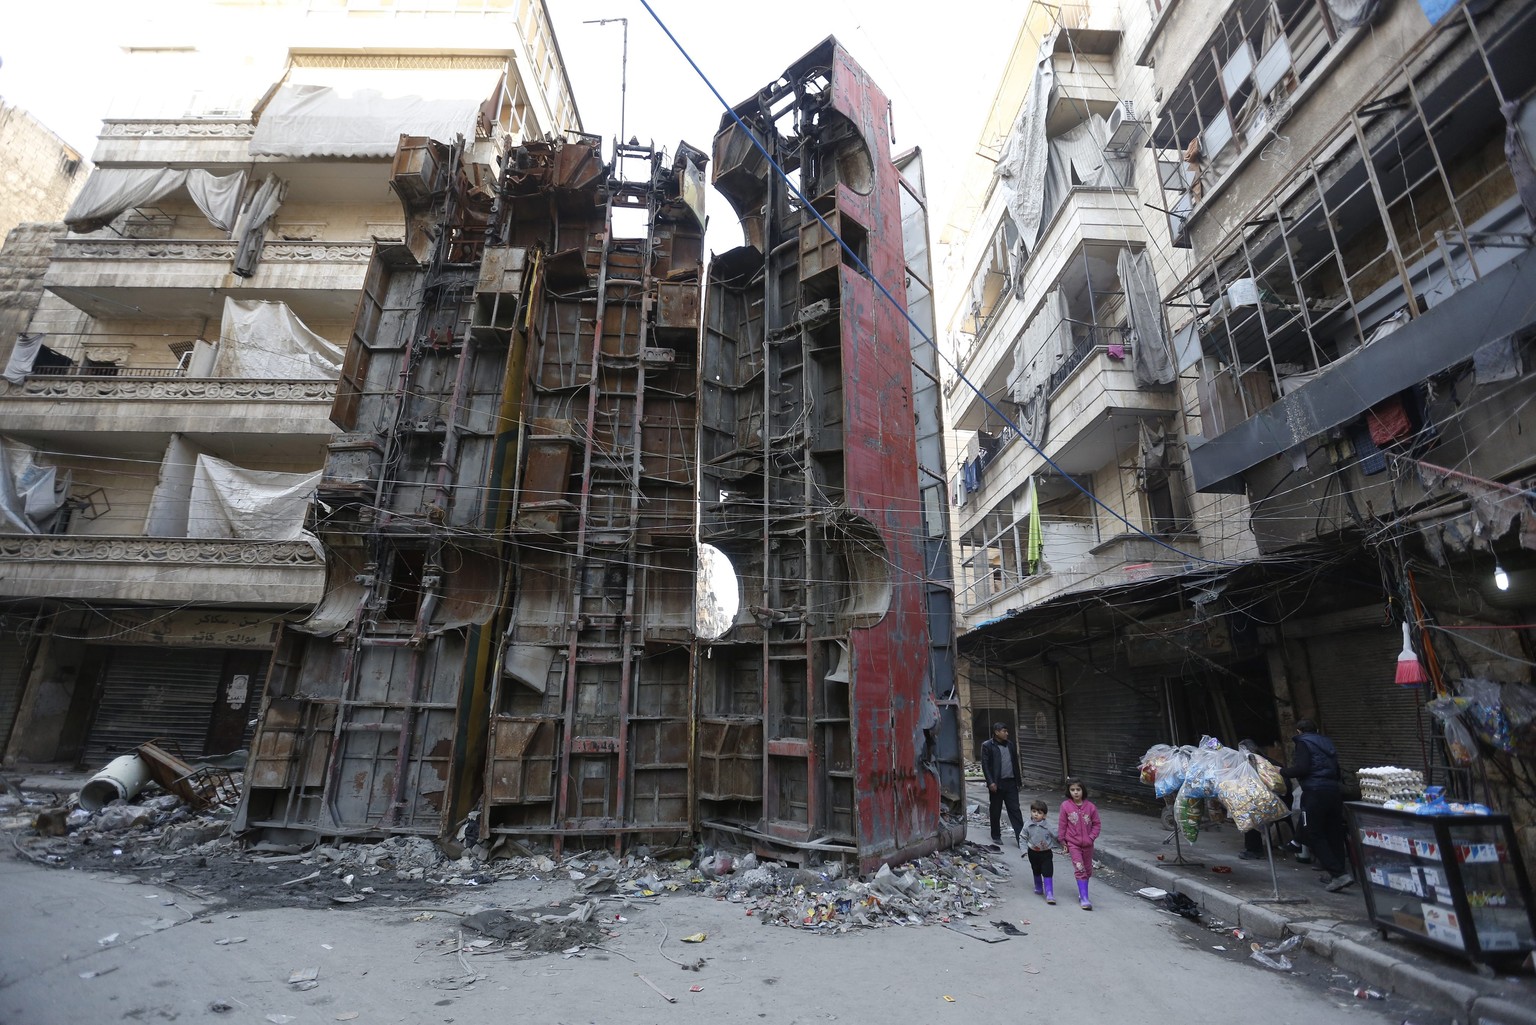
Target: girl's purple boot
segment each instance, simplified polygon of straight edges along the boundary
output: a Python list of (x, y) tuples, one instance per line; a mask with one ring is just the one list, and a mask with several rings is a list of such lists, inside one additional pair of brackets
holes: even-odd
[(1080, 907), (1084, 910), (1092, 910), (1092, 905), (1088, 895), (1088, 879), (1077, 880), (1080, 898)]
[(1043, 879), (1044, 894), (1046, 903), (1052, 905), (1056, 903), (1053, 890), (1053, 877), (1047, 877)]
[(1033, 876), (1034, 888), (1034, 892), (1037, 896), (1043, 893), (1042, 882), (1042, 876), (1037, 874)]

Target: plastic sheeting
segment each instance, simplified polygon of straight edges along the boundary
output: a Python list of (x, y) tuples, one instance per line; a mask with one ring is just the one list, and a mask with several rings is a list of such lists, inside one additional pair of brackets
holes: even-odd
[(255, 156), (392, 158), (402, 134), (427, 137), (450, 144), (458, 134), (473, 142), (481, 106), (498, 90), (502, 72), (483, 69), (399, 70), (342, 68), (295, 68), (261, 111), (249, 149)]
[(248, 540), (292, 540), (302, 537), (305, 519), (322, 472), (300, 473), (253, 470), (204, 454), (198, 454), (189, 501), (187, 536), (197, 538), (224, 538)]
[(233, 268), (235, 274), (244, 277), (253, 276), (260, 257), (268, 225), (280, 206), (286, 189), (285, 184), (275, 175), (268, 175), (241, 212), (231, 235), (240, 239)]
[(337, 380), (343, 350), (308, 328), (284, 302), (257, 300), (242, 300), (226, 297), (220, 332), (220, 350), (216, 360), (214, 377), (230, 378), (297, 380)]
[(39, 465), (36, 460), (36, 450), (13, 439), (0, 435), (0, 525), (5, 531), (33, 534), (48, 532), (67, 498), (68, 485), (58, 482), (57, 468)]
[(65, 215), (66, 226), (76, 233), (88, 233), (106, 226), (126, 210), (154, 202), (184, 188), (196, 206), (214, 226), (226, 232), (232, 230), (246, 182), (246, 172), (242, 170), (221, 178), (201, 169), (182, 170), (168, 168), (98, 168), (90, 176)]
[(1177, 376), (1173, 365), (1161, 299), (1154, 271), (1146, 252), (1121, 249), (1117, 261), (1117, 272), (1127, 299), (1132, 349), (1132, 372), (1138, 387), (1144, 388), (1172, 383)]
[(46, 333), (23, 333), (18, 336), (2, 375), (4, 379), (12, 384), (22, 384), (33, 369), (46, 337)]
[(1054, 31), (1040, 42), (1035, 73), (1030, 89), (1017, 121), (1006, 142), (996, 171), (1005, 181), (1007, 206), (1027, 251), (1032, 251), (1045, 221), (1043, 183), (1045, 178), (1048, 154), (1045, 131), (1050, 95), (1054, 87), (1053, 55), (1055, 38)]

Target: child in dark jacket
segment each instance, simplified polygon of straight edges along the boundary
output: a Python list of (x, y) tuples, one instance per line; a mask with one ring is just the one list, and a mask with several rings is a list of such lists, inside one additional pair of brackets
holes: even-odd
[(1022, 857), (1028, 858), (1034, 879), (1034, 893), (1044, 895), (1048, 904), (1054, 905), (1052, 847), (1059, 842), (1057, 837), (1046, 824), (1048, 809), (1044, 801), (1036, 800), (1030, 804), (1030, 817), (1022, 832), (1022, 842), (1026, 849)]
[(1067, 784), (1067, 799), (1061, 805), (1058, 824), (1058, 834), (1072, 861), (1080, 895), (1080, 907), (1084, 910), (1092, 910), (1092, 904), (1089, 898), (1088, 883), (1092, 873), (1094, 843), (1102, 830), (1097, 807), (1088, 799), (1085, 785), (1080, 780), (1068, 779)]

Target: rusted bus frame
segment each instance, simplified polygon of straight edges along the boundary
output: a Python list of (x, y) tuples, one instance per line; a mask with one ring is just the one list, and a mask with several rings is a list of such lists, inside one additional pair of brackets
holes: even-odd
[[(1413, 316), (1420, 313), (1415, 273), (1433, 272), (1436, 248), (1444, 272), (1456, 287), (1455, 264), (1444, 228), (1428, 234), (1413, 213), (1415, 196), (1423, 189), (1438, 189), (1474, 282), (1489, 272), (1488, 250), (1479, 248), (1462, 210), (1468, 201), (1509, 172), (1501, 162), (1457, 189), (1452, 182), (1456, 159), (1474, 154), (1470, 146), (1447, 156), (1439, 136), (1464, 106), (1490, 90), (1495, 99), (1505, 94), (1473, 14), (1465, 7), (1433, 32), (1387, 76), (1370, 101), (1354, 109), (1298, 165), (1303, 173), (1277, 186), (1257, 207), (1241, 228), (1201, 262), (1173, 291), (1176, 300), (1196, 289), (1209, 300), (1224, 294), (1232, 281), (1249, 277), (1261, 282), (1277, 271), (1288, 280), (1298, 300), (1291, 315), (1272, 320), (1274, 310), (1261, 305), (1248, 315), (1222, 318), (1223, 372), (1235, 377), (1264, 365), (1278, 395), (1282, 392), (1277, 364), (1294, 361), (1274, 348), (1277, 338), (1299, 332), (1316, 370), (1333, 361), (1327, 350), (1343, 325), (1327, 325), (1342, 315), (1353, 330), (1347, 341), (1354, 345), (1366, 344), (1371, 327), (1360, 306), (1380, 285), (1357, 295), (1358, 280), (1384, 262), (1400, 284), (1401, 302)], [(1383, 236), (1383, 250), (1371, 259), (1346, 263), (1347, 242), (1337, 235), (1335, 212), (1367, 190)], [(1453, 95), (1437, 97), (1439, 110), (1431, 113), (1424, 84), (1458, 57), (1481, 62), (1483, 71)], [(1389, 188), (1372, 157), (1394, 146), (1399, 157), (1403, 138), (1418, 138), (1428, 162), (1415, 172), (1394, 171), (1397, 182)], [(1329, 307), (1308, 298), (1309, 278), (1330, 262), (1337, 270), (1342, 295)], [(1299, 243), (1301, 228), (1313, 220), (1325, 227), (1326, 245), (1307, 249)], [(1406, 203), (1419, 231), (1404, 238), (1392, 218), (1392, 208)], [(1365, 174), (1350, 192), (1339, 197), (1337, 187), (1355, 166)], [(1262, 354), (1255, 360), (1238, 335), (1255, 334), (1263, 340)], [(1276, 252), (1267, 262), (1254, 254), (1261, 239)], [(1246, 388), (1234, 387), (1245, 413), (1251, 415)], [(1431, 45), (1463, 31), (1467, 39), (1445, 43), (1437, 52)], [(1298, 216), (1293, 206), (1310, 192), (1312, 198)], [(1516, 22), (1533, 17), (1528, 11), (1512, 17)], [(1458, 48), (1470, 44), (1470, 53), (1458, 53)]]

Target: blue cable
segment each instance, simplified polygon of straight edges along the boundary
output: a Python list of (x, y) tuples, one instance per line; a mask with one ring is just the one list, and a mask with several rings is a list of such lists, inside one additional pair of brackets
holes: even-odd
[(983, 393), (942, 351), (905, 308), (874, 275), (854, 251), (815, 208), (774, 159), (754, 133), (729, 104), (646, 0), (638, 0), (643, 7), (718, 101), (802, 204), (802, 209), (812, 214), (877, 289), (902, 315), (925, 343), (933, 345), (936, 353), (956, 374), (959, 380), (968, 387), (1049, 466), (1096, 505), (1121, 522), (1133, 532), (1186, 559), (1214, 565), (1241, 567), (1248, 562), (1212, 559), (1182, 550), (1141, 529), (1077, 482), (1073, 476), (1067, 473)]

